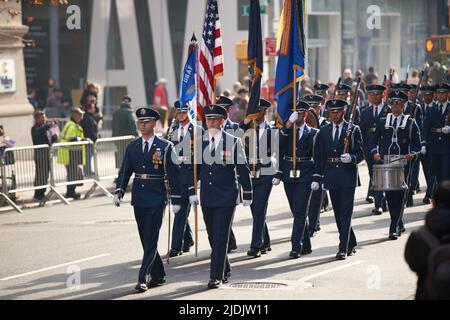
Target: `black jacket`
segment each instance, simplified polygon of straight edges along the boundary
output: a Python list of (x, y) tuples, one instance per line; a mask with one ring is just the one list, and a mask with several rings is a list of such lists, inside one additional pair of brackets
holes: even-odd
[(95, 143), (98, 138), (98, 124), (94, 115), (86, 112), (84, 115), (83, 119), (81, 120), (80, 125), (83, 129), (85, 138), (89, 138), (90, 139)]
[[(428, 300), (429, 296), (426, 289), (425, 279), (428, 271), (427, 264), (428, 266), (428, 258), (431, 251), (430, 248), (417, 232), (413, 232), (408, 240), (405, 251), (405, 258), (411, 269), (418, 274), (418, 279), (416, 295), (416, 300)], [(447, 239), (450, 237), (450, 209), (438, 208), (436, 209), (432, 209), (427, 215), (425, 221), (425, 225), (431, 233), (442, 241), (445, 239), (444, 243), (448, 243)]]
[(33, 144), (34, 145), (50, 145), (50, 143), (49, 138), (47, 134), (50, 127), (48, 124), (46, 124), (42, 126), (36, 124), (32, 127), (31, 132)]

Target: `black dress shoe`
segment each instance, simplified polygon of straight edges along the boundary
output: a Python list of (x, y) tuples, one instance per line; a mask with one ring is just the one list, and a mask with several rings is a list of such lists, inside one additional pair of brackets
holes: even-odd
[(228, 249), (228, 253), (231, 253), (237, 250), (238, 247), (235, 245), (233, 246), (229, 246)]
[(147, 291), (148, 289), (147, 285), (145, 284), (147, 283), (138, 283), (135, 288), (135, 291), (139, 293), (143, 293)]
[(259, 249), (257, 249), (251, 248), (247, 253), (248, 256), (255, 258), (259, 258), (261, 255), (261, 253)]
[(385, 200), (383, 200), (382, 205), (382, 209), (383, 213), (388, 212), (388, 208), (387, 201)]
[(301, 255), (308, 255), (312, 253), (312, 249), (308, 248), (309, 249), (303, 248), (301, 252)]
[(220, 287), (222, 283), (222, 281), (220, 280), (215, 279), (211, 279), (208, 284), (208, 288), (211, 289), (216, 289)]
[(370, 204), (374, 203), (374, 198), (369, 196), (369, 197), (366, 198), (366, 202)]
[(293, 258), (291, 259), (296, 259), (300, 258), (301, 254), (299, 252), (295, 251), (291, 251), (289, 255), (289, 257)]
[(261, 254), (264, 255), (273, 250), (270, 248), (272, 247), (268, 246), (266, 247), (265, 247), (261, 249), (260, 250)]
[(414, 206), (413, 201), (408, 201), (406, 205), (407, 208), (413, 207)]
[(382, 215), (383, 212), (381, 208), (376, 208), (372, 210), (372, 214), (377, 216)]
[(196, 243), (192, 242), (191, 243), (186, 245), (185, 243), (183, 247), (183, 252), (185, 253), (190, 252), (190, 248), (194, 246), (194, 244)]
[(315, 229), (316, 232), (321, 231), (320, 221), (319, 221)]
[(431, 198), (429, 196), (425, 196), (422, 202), (424, 202), (422, 203), (429, 205), (427, 204), (431, 204)]
[(164, 285), (166, 283), (166, 279), (163, 277), (164, 278), (155, 279), (151, 279), (151, 281), (147, 283), (147, 287), (150, 289), (151, 288), (155, 288)]
[(355, 255), (357, 251), (356, 248), (353, 248), (347, 252), (347, 256), (350, 256), (348, 257)]
[(398, 234), (394, 233), (390, 233), (389, 236), (389, 240), (397, 240), (398, 238)]
[(224, 275), (224, 279), (222, 281), (223, 284), (227, 284), (229, 281), (230, 276), (231, 278), (231, 273), (229, 272)]
[(338, 252), (336, 256), (336, 259), (339, 260), (346, 260), (347, 255), (346, 252)]
[(183, 255), (182, 254), (182, 252), (174, 249), (171, 249), (169, 253), (169, 257), (171, 258), (175, 257)]
[(315, 231), (310, 231), (309, 234), (310, 238), (312, 238), (316, 236), (317, 234), (317, 232)]

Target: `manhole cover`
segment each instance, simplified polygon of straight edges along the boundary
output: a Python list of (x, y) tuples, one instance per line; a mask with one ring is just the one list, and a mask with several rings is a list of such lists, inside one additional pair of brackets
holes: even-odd
[(247, 283), (234, 283), (229, 285), (229, 287), (237, 289), (266, 289), (264, 290), (271, 289), (275, 289), (284, 288), (288, 286), (285, 284), (278, 283), (260, 282), (249, 282)]
[(48, 224), (52, 222), (50, 221), (36, 221), (32, 222), (20, 222), (14, 223), (2, 224), (2, 226), (24, 226), (33, 225)]

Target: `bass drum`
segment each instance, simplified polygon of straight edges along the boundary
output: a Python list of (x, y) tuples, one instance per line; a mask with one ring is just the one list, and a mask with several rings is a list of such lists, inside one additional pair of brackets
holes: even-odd
[(306, 123), (309, 127), (318, 129), (320, 125), (319, 124), (319, 118), (313, 108), (310, 108), (307, 112), (307, 116), (305, 121)]

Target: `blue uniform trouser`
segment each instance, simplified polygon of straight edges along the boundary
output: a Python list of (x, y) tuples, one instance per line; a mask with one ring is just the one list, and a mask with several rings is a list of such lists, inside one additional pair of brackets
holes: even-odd
[(229, 262), (227, 253), (228, 245), (228, 241), (230, 234), (231, 225), (236, 207), (213, 208), (209, 207), (202, 207), (203, 216), (208, 235), (208, 239), (212, 250), (210, 269), (210, 279), (221, 280), (223, 279), (225, 274), (231, 271), (231, 267)]
[(433, 154), (432, 157), (432, 166), (434, 173), (435, 171), (437, 183), (439, 184), (444, 181), (450, 180), (450, 154)]
[(365, 157), (368, 168), (369, 174), (370, 179), (369, 186), (368, 196), (373, 196), (374, 198), (375, 207), (377, 208), (381, 208), (382, 206), (383, 196), (383, 192), (375, 191), (372, 189), (374, 188), (373, 183), (373, 166), (375, 163), (372, 155), (366, 155)]
[(348, 252), (357, 246), (356, 238), (352, 228), (352, 219), (354, 203), (355, 188), (348, 188), (346, 189), (340, 189), (330, 190), (330, 195), (335, 217), (337, 226), (339, 233), (339, 252)]
[(427, 184), (426, 196), (430, 197), (431, 199), (434, 189), (434, 188), (436, 181), (436, 177), (432, 169), (431, 163), (432, 159), (430, 155), (426, 154), (427, 155), (420, 155), (420, 162), (422, 163), (422, 167), (425, 177)]
[(412, 170), (411, 176), (411, 180), (409, 183), (410, 189), (409, 187), (408, 198), (408, 202), (412, 202), (413, 200), (413, 196), (414, 192), (417, 188), (419, 183), (419, 172), (420, 166), (419, 168), (420, 163), (417, 158), (417, 160), (414, 160), (411, 166), (413, 171)]
[(292, 250), (300, 253), (303, 249), (311, 249), (311, 245), (307, 217), (307, 206), (310, 194), (311, 194), (311, 181), (306, 183), (284, 183), (285, 192), (288, 199), (290, 208), (294, 218), (291, 238)]
[(189, 197), (187, 193), (187, 190), (183, 190), (182, 193), (181, 203), (181, 208), (179, 212), (175, 215), (173, 227), (172, 237), (171, 248), (178, 251), (181, 251), (184, 245), (189, 245), (193, 242), (193, 238), (192, 231), (190, 227), (188, 219), (191, 206), (189, 202)]
[(404, 196), (406, 191), (402, 190), (398, 191), (386, 191), (386, 197), (388, 204), (391, 221), (389, 231), (390, 234), (395, 233), (399, 234), (399, 229), (403, 227), (403, 223), (402, 210)]
[(237, 247), (237, 242), (232, 228), (231, 226), (229, 239), (228, 246), (231, 247)]
[(135, 218), (137, 223), (140, 238), (144, 253), (141, 267), (139, 273), (139, 282), (144, 283), (148, 281), (148, 275), (150, 275), (152, 279), (159, 279), (165, 276), (164, 267), (160, 256), (157, 250), (157, 242), (159, 237), (159, 233), (162, 222), (165, 207), (156, 207), (150, 208), (134, 207)]
[(311, 202), (308, 214), (309, 226), (309, 232), (310, 234), (315, 232), (319, 222), (319, 218), (321, 209), (321, 205), (323, 204), (323, 199), (324, 199), (326, 195), (326, 193), (320, 186), (319, 190), (313, 192), (312, 199), (311, 197)]
[(253, 202), (251, 206), (251, 210), (253, 218), (252, 240), (250, 247), (253, 249), (264, 249), (270, 246), (270, 239), (266, 222), (266, 217), (269, 198), (273, 185), (271, 184), (254, 184), (253, 189)]

